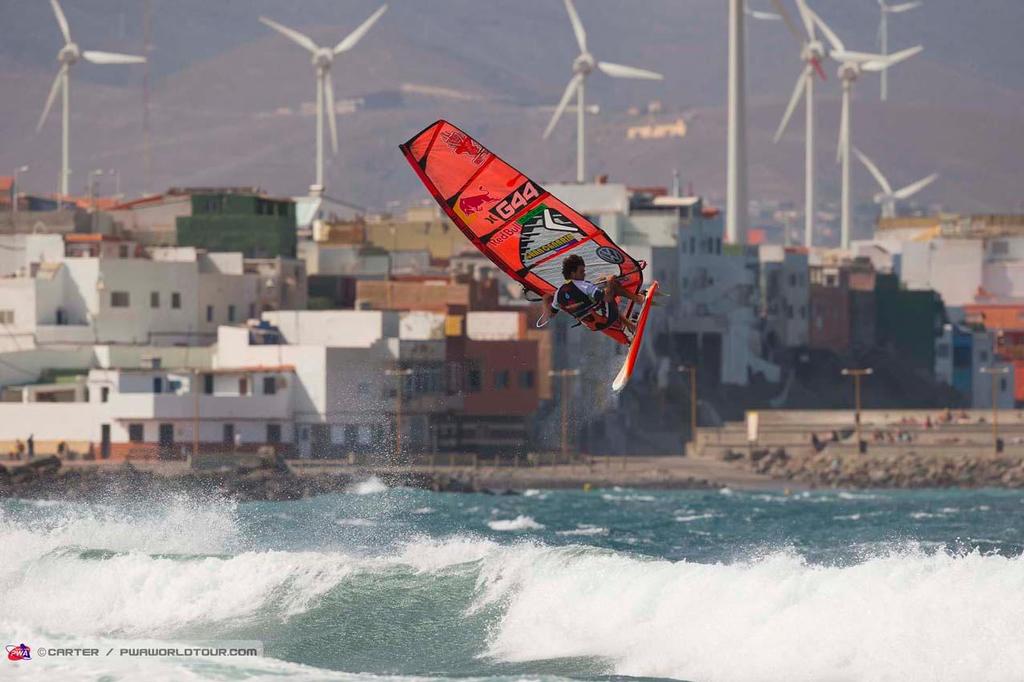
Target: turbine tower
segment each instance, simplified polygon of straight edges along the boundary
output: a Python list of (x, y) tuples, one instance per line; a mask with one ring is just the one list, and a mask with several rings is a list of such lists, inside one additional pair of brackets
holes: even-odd
[(62, 95), (62, 121), (61, 166), (59, 182), (59, 192), (62, 197), (69, 195), (68, 186), (70, 173), (69, 158), (69, 70), (80, 58), (95, 64), (132, 64), (146, 62), (145, 57), (99, 51), (83, 50), (72, 40), (68, 22), (60, 5), (57, 0), (50, 1), (65, 43), (57, 56), (60, 67), (52, 85), (42, 113), (37, 124), (37, 132), (41, 130), (59, 91)]
[(804, 245), (810, 248), (813, 244), (813, 233), (816, 214), (814, 141), (815, 135), (814, 96), (815, 72), (823, 80), (827, 80), (821, 63), (826, 56), (825, 48), (816, 35), (815, 23), (803, 0), (796, 1), (804, 28), (803, 33), (798, 29), (782, 6), (780, 0), (774, 0), (787, 26), (801, 45), (801, 59), (805, 65), (798, 79), (790, 101), (774, 137), (776, 143), (780, 140), (802, 95), (805, 103), (805, 226)]
[[(878, 0), (881, 15), (878, 36), (878, 40), (882, 56), (888, 54), (888, 14), (894, 14), (903, 13), (921, 6), (922, 2), (916, 0), (912, 2), (908, 2), (895, 5), (888, 5), (885, 0)], [(883, 71), (880, 76), (881, 82), (881, 100), (886, 101), (888, 94), (888, 83), (887, 72)]]
[(576, 112), (577, 116), (577, 182), (581, 183), (585, 182), (585, 145), (584, 141), (585, 95), (585, 81), (595, 67), (611, 77), (660, 80), (664, 77), (658, 73), (629, 66), (605, 62), (597, 62), (587, 48), (586, 32), (571, 0), (564, 0), (565, 4), (580, 51), (572, 66), (573, 74), (553, 115), (543, 135), (543, 140), (548, 138), (567, 106), (573, 94), (577, 96)]
[(842, 84), (842, 105), (841, 120), (836, 159), (842, 163), (841, 218), (841, 247), (846, 250), (849, 246), (851, 222), (850, 209), (851, 194), (850, 185), (850, 150), (851, 146), (850, 119), (850, 101), (853, 84), (863, 72), (880, 72), (918, 53), (923, 49), (920, 45), (889, 55), (883, 55), (848, 51), (838, 37), (813, 10), (805, 6), (806, 10), (812, 17), (831, 45), (830, 57), (840, 63), (838, 74)]
[(940, 176), (936, 173), (932, 174), (900, 189), (894, 191), (889, 181), (881, 172), (871, 159), (854, 146), (853, 151), (861, 162), (870, 172), (878, 183), (882, 191), (875, 194), (874, 201), (882, 207), (882, 218), (891, 218), (896, 216), (895, 207), (896, 201), (909, 198), (929, 185)]
[(727, 136), (726, 242), (737, 243), (746, 237), (749, 208), (747, 194), (745, 75), (745, 63), (744, 0), (729, 0)]
[(330, 131), (332, 150), (336, 154), (338, 150), (335, 104), (330, 70), (335, 57), (353, 48), (387, 9), (387, 5), (383, 5), (359, 26), (334, 47), (320, 47), (309, 37), (266, 17), (260, 17), (259, 21), (278, 32), (309, 51), (312, 56), (311, 61), (316, 73), (316, 176), (315, 183), (311, 188), (312, 193), (321, 193), (324, 187), (323, 118), (326, 110)]

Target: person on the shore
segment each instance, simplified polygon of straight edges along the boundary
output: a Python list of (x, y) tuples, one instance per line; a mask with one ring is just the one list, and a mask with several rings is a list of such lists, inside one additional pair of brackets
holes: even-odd
[(30, 434), (27, 440), (27, 445), (28, 459), (31, 460), (33, 459), (35, 454), (34, 443), (34, 434)]
[(546, 294), (543, 299), (549, 319), (562, 310), (581, 320), (594, 315), (604, 317), (599, 327), (606, 328), (621, 319), (622, 324), (631, 334), (636, 332), (634, 321), (620, 315), (618, 304), (618, 297), (625, 297), (638, 304), (642, 305), (645, 299), (644, 294), (628, 292), (616, 279), (610, 277), (604, 278), (596, 283), (586, 280), (586, 263), (578, 254), (572, 254), (563, 259), (562, 272), (565, 281), (554, 294)]
[(20, 460), (22, 459), (25, 451), (25, 444), (19, 439), (17, 439), (15, 449), (16, 458)]

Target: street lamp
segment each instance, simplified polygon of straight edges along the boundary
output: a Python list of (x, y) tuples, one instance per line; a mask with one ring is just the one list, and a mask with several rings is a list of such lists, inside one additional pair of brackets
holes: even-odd
[(861, 436), (861, 378), (873, 374), (873, 368), (845, 368), (840, 372), (845, 376), (851, 376), (854, 378), (855, 394), (855, 408), (856, 412), (855, 421), (856, 436), (858, 451), (863, 452), (863, 442)]
[(549, 370), (549, 376), (560, 378), (561, 380), (561, 450), (563, 459), (568, 460), (568, 409), (569, 395), (568, 390), (570, 382), (567, 379), (578, 376), (581, 372), (577, 369)]
[(388, 376), (398, 377), (397, 384), (396, 409), (395, 414), (396, 427), (395, 446), (395, 455), (396, 461), (400, 458), (402, 447), (401, 441), (402, 437), (403, 388), (405, 377), (412, 375), (414, 370), (407, 368), (405, 369), (386, 369), (384, 373)]
[[(695, 446), (695, 452), (696, 450), (697, 424), (698, 420), (697, 404), (697, 366), (680, 364), (677, 368), (677, 371), (688, 374), (690, 387), (690, 417), (691, 439)], [(683, 453), (685, 457), (686, 452), (685, 443)]]
[(997, 390), (996, 375), (1006, 375), (1009, 371), (1009, 367), (1005, 366), (998, 367), (994, 366), (989, 366), (980, 368), (979, 372), (989, 375), (991, 384), (992, 402), (992, 422), (993, 452), (998, 455), (1001, 450), (998, 435), (998, 409)]
[(11, 210), (12, 229), (18, 208), (18, 175), (26, 172), (30, 169), (28, 165), (23, 165), (14, 169), (12, 185)]

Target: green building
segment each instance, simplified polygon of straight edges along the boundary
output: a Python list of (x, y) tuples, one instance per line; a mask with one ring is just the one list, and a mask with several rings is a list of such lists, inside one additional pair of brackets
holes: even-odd
[(177, 245), (192, 246), (210, 251), (240, 251), (248, 258), (296, 257), (296, 217), (294, 201), (289, 198), (266, 197), (250, 187), (236, 190), (215, 189), (189, 191), (191, 198), (191, 215), (176, 217)]
[(940, 335), (946, 319), (942, 298), (937, 292), (930, 290), (911, 290), (901, 289), (896, 275), (878, 275), (876, 280), (875, 299), (876, 313), (876, 332), (879, 346), (890, 348), (901, 354), (908, 366), (933, 371), (936, 337)]

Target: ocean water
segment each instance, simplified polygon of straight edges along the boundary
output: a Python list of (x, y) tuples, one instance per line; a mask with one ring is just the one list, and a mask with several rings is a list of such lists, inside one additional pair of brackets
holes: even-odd
[(341, 494), (294, 502), (242, 504), (184, 497), (86, 504), (11, 500), (0, 502), (0, 630), (7, 643), (34, 647), (149, 647), (217, 641), (263, 641), (265, 656), (244, 658), (33, 656), (31, 661), (0, 661), (1, 679), (116, 680), (612, 679), (626, 677), (719, 681), (866, 680), (1023, 680), (1024, 669), (1024, 493), (1004, 491), (903, 491), (768, 493), (732, 491), (529, 491), (523, 496), (460, 495), (387, 488), (374, 479)]

